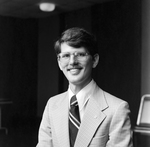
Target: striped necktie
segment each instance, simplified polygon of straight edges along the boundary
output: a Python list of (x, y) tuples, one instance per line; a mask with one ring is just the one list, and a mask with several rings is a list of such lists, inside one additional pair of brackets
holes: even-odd
[(80, 126), (80, 122), (79, 109), (77, 100), (75, 95), (71, 98), (70, 102), (70, 106), (69, 119), (69, 128), (70, 142), (70, 146), (73, 147), (74, 145), (75, 140), (77, 135), (78, 130)]

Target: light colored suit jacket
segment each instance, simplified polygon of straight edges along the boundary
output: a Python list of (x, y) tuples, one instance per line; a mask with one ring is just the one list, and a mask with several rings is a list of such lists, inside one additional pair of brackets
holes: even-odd
[[(83, 117), (79, 131), (76, 140), (74, 147), (132, 147), (132, 137), (130, 120), (129, 115), (130, 111), (128, 105), (128, 103), (122, 100), (115, 97), (96, 86), (94, 92), (90, 98), (87, 105), (85, 113)], [(37, 147), (70, 147), (69, 139), (68, 124), (68, 111), (69, 113), (68, 106), (68, 92), (60, 94), (49, 99), (44, 111), (41, 123), (39, 130), (39, 139)]]

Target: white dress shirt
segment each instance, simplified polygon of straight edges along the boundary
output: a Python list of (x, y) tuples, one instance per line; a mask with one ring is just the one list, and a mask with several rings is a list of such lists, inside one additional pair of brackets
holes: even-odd
[[(90, 80), (92, 81), (82, 89), (76, 94), (76, 97), (78, 101), (80, 116), (81, 121), (83, 117), (83, 115), (84, 115), (87, 103), (95, 88), (96, 84), (94, 80)], [(73, 95), (75, 95), (71, 90), (70, 85), (68, 89), (69, 95), (69, 108), (70, 106), (70, 100)]]

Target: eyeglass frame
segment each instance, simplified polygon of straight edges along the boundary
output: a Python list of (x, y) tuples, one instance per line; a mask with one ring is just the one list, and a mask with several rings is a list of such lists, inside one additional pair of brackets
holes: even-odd
[[(62, 52), (57, 55), (57, 57), (60, 62), (67, 63), (70, 61), (71, 56), (72, 54), (75, 58), (75, 60), (80, 61), (84, 61), (85, 60), (86, 62), (87, 56), (91, 55), (87, 52), (76, 52), (78, 51), (72, 53), (68, 52)], [(62, 57), (62, 56), (60, 55), (65, 54), (69, 55), (69, 57), (66, 57), (66, 61), (64, 60), (63, 62)], [(85, 58), (86, 59), (79, 59), (81, 57), (82, 58), (81, 56), (79, 57), (78, 55), (80, 54), (85, 54), (83, 58)]]

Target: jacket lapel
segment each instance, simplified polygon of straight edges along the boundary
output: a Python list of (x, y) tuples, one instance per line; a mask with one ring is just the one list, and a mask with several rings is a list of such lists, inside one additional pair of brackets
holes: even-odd
[(76, 140), (75, 145), (75, 147), (84, 146), (86, 146), (87, 147), (96, 131), (98, 127), (102, 122), (105, 118), (106, 116), (102, 111), (108, 107), (108, 106), (105, 100), (103, 93), (103, 91), (97, 87), (96, 88), (87, 105), (86, 111), (83, 118)]
[(58, 104), (56, 109), (54, 110), (52, 114), (53, 118), (54, 125), (55, 133), (56, 131), (57, 141), (58, 141), (60, 146), (63, 147), (68, 147), (70, 146), (69, 141), (68, 123), (68, 93), (66, 93), (63, 97), (59, 98), (62, 100), (58, 101), (57, 105)]

